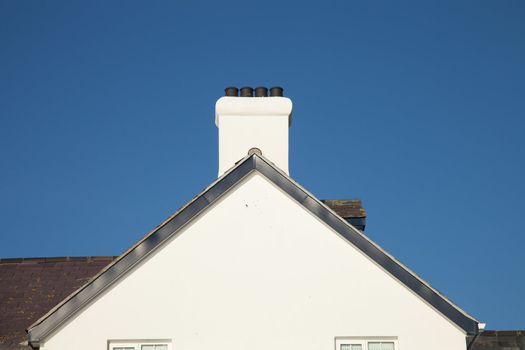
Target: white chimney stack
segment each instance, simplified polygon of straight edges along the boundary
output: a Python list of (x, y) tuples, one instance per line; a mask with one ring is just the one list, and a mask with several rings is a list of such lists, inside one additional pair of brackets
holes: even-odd
[(219, 99), (216, 104), (216, 115), (215, 122), (219, 130), (219, 177), (223, 174), (237, 162), (248, 154), (249, 150), (255, 148), (261, 151), (262, 155), (283, 171), (288, 174), (288, 129), (291, 121), (292, 103), (290, 99), (282, 96), (283, 88), (275, 87), (270, 89), (270, 97), (268, 97), (268, 89), (259, 86), (255, 91), (255, 98), (252, 88), (241, 88), (241, 93), (239, 98), (237, 88), (226, 88), (226, 96)]

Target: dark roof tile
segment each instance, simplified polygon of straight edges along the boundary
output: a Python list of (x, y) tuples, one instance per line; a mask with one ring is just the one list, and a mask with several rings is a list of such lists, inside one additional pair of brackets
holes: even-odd
[(334, 210), (337, 214), (346, 219), (353, 218), (366, 218), (366, 213), (362, 205), (361, 200), (357, 199), (350, 199), (348, 200), (322, 200), (323, 203), (327, 205), (330, 209)]
[(23, 342), (27, 342), (26, 328), (46, 313), (59, 302), (84, 284), (116, 257), (68, 257), (0, 259), (0, 350), (30, 349), (28, 346), (19, 346)]
[(473, 350), (525, 350), (525, 330), (486, 330), (479, 335), (474, 341), (470, 349)]

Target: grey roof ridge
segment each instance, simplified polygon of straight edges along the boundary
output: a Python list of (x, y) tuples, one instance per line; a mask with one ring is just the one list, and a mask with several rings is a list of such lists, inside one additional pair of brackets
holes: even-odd
[[(79, 310), (147, 256), (166, 240), (177, 232), (201, 212), (254, 170), (258, 171), (351, 243), (398, 280), (468, 334), (478, 334), (478, 321), (449, 300), (417, 275), (333, 211), (271, 162), (263, 157), (255, 154), (244, 157), (233, 167), (163, 222), (148, 233), (140, 240), (97, 274), (91, 280), (71, 294), (28, 328), (29, 343), (34, 347), (38, 347), (39, 343)], [(44, 328), (46, 322), (52, 323)]]

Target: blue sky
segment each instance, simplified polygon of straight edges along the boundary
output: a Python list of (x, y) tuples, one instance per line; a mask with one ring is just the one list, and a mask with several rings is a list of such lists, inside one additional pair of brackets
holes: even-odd
[(471, 314), (495, 329), (525, 329), (525, 233), (523, 229), (525, 186), (525, 4), (519, 1), (366, 1), (313, 2), (297, 1), (231, 2), (121, 1), (4, 1), (0, 3), (0, 257), (118, 255), (215, 179), (217, 170), (217, 132), (214, 122), (214, 105), (226, 86), (282, 85), (294, 104), (294, 118), (290, 134), (290, 175), (322, 199), (362, 198), (368, 215), (366, 231), (370, 237)]

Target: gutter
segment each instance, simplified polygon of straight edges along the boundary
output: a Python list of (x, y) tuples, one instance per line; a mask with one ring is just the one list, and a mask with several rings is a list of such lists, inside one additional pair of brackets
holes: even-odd
[(486, 324), (484, 323), (478, 323), (478, 331), (470, 342), (467, 346), (467, 350), (470, 350), (483, 331), (485, 330)]

